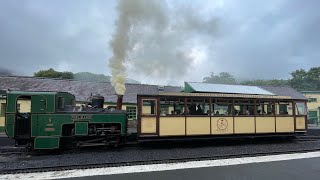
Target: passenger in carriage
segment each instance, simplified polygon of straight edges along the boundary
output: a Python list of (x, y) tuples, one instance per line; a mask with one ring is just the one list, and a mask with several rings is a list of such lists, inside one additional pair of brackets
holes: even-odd
[(208, 111), (204, 114), (206, 115), (210, 115), (211, 114), (210, 110), (206, 110)]
[(190, 116), (191, 115), (196, 115), (197, 114), (196, 109), (196, 104), (192, 104), (188, 107), (189, 109)]
[(215, 115), (219, 115), (219, 111), (216, 111)]
[(198, 115), (202, 115), (203, 113), (203, 111), (199, 103), (197, 106), (196, 114)]
[(235, 109), (234, 111), (235, 115), (239, 115), (239, 111)]
[(183, 113), (185, 115), (189, 115), (190, 114), (189, 111), (189, 107), (188, 109), (187, 107)]
[(250, 110), (246, 110), (245, 115), (251, 115), (249, 111)]

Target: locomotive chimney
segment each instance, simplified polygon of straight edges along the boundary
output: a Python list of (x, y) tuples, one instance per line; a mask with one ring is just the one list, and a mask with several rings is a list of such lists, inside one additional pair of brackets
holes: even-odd
[(117, 101), (117, 110), (121, 110), (122, 109), (123, 99), (123, 95), (116, 95), (118, 96)]

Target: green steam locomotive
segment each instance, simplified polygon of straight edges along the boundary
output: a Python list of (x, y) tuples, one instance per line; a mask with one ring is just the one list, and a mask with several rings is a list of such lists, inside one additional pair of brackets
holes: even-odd
[(93, 96), (91, 103), (80, 106), (75, 106), (75, 96), (69, 93), (63, 92), (29, 92), (13, 91), (7, 93), (7, 106), (5, 127), (8, 137), (15, 139), (17, 145), (24, 145), (31, 150), (55, 149), (62, 148), (72, 148), (82, 146), (87, 146), (104, 145), (117, 146), (125, 143), (127, 131), (127, 116), (125, 111), (121, 110), (122, 102), (122, 97), (118, 98), (118, 108), (103, 108), (104, 97), (100, 96)]

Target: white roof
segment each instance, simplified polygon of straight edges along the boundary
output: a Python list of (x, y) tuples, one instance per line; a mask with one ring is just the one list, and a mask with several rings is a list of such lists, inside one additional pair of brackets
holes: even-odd
[(237, 85), (217, 84), (202, 83), (194, 82), (187, 82), (192, 88), (194, 90), (197, 92), (203, 92), (222, 93), (242, 94), (248, 94), (267, 95), (276, 95), (259, 87), (255, 86)]

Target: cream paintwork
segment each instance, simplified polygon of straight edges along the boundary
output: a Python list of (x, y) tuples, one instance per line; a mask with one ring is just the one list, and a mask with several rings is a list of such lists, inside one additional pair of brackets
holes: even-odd
[(275, 131), (275, 117), (256, 117), (256, 133), (274, 133)]
[(160, 117), (159, 122), (160, 122), (159, 129), (159, 135), (162, 136), (170, 136), (185, 135), (185, 117)]
[(276, 132), (294, 132), (294, 117), (276, 117)]
[(255, 124), (254, 122), (255, 118), (253, 117), (239, 117), (235, 116), (234, 118), (235, 134), (250, 134), (255, 133)]
[(141, 131), (142, 135), (144, 133), (156, 133), (156, 117), (141, 117)]
[(296, 117), (296, 129), (301, 130), (305, 130), (306, 129), (305, 124), (305, 117)]
[(210, 117), (188, 117), (186, 118), (187, 124), (187, 130), (186, 134), (189, 135), (210, 135)]
[(318, 109), (320, 106), (320, 94), (318, 93), (310, 94), (312, 93), (306, 93), (308, 94), (303, 94), (308, 98), (317, 98), (317, 102), (308, 102), (307, 105), (308, 109), (311, 110), (318, 110)]
[[(225, 134), (233, 134), (233, 117), (212, 117), (211, 120), (211, 134), (216, 134), (220, 135)], [(222, 127), (220, 126), (219, 128), (218, 123), (219, 122), (221, 123), (221, 119), (222, 119), (227, 122), (222, 122), (225, 125)]]

